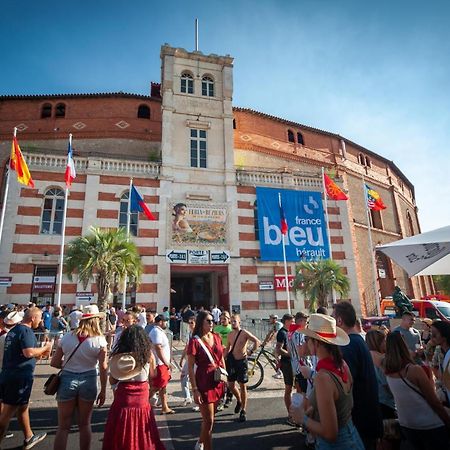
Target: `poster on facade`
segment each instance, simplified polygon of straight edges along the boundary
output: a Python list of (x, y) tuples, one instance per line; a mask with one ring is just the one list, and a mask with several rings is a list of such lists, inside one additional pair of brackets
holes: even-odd
[(286, 261), (315, 261), (321, 259), (328, 259), (330, 255), (321, 192), (305, 191), (299, 191), (280, 189), (256, 187), (261, 261), (283, 261), (283, 242), (281, 230), (281, 217), (279, 203), (279, 194), (281, 194), (282, 205), (288, 228), (285, 238)]
[(222, 245), (226, 243), (227, 221), (228, 214), (226, 205), (222, 204), (206, 204), (198, 202), (192, 202), (182, 203), (180, 202), (171, 204), (171, 222), (172, 244), (194, 244), (202, 246), (209, 246)]

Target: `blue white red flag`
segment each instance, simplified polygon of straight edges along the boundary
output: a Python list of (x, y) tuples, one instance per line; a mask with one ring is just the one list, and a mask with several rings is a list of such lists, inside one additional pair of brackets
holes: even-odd
[(281, 201), (281, 196), (279, 193), (279, 198), (280, 218), (280, 223), (281, 233), (284, 235), (286, 235), (288, 230), (288, 226), (284, 211)]
[(65, 174), (65, 179), (66, 185), (67, 187), (71, 187), (72, 182), (75, 178), (76, 176), (75, 163), (74, 165), (72, 146), (72, 138), (70, 134), (69, 140), (68, 151), (67, 160), (67, 164)]
[(156, 219), (148, 207), (139, 193), (134, 186), (134, 185), (131, 186), (130, 205), (130, 212), (143, 212), (149, 220), (156, 220)]

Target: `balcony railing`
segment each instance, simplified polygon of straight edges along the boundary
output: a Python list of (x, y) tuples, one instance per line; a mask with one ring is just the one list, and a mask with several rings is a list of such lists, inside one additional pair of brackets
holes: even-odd
[(320, 175), (316, 176), (294, 174), (288, 173), (278, 173), (257, 171), (237, 170), (237, 183), (243, 185), (273, 185), (289, 187), (298, 187), (307, 189), (322, 190), (323, 188)]

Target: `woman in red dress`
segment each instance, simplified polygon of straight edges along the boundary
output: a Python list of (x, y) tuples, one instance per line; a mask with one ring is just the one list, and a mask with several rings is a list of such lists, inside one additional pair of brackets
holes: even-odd
[(103, 450), (166, 450), (160, 439), (154, 415), (149, 402), (149, 379), (155, 374), (155, 361), (151, 351), (151, 344), (147, 334), (139, 325), (133, 325), (122, 332), (111, 356), (109, 365), (110, 371), (110, 382), (114, 390), (114, 400), (109, 411), (104, 433)]
[[(223, 348), (220, 336), (212, 332), (214, 323), (212, 315), (207, 311), (200, 311), (197, 316), (193, 336), (189, 342), (187, 350), (188, 360), (188, 369), (194, 395), (194, 401), (199, 405), (202, 418), (200, 437), (195, 447), (195, 450), (212, 450), (212, 432), (214, 420), (214, 416), (218, 401), (222, 398), (224, 390), (224, 383), (214, 381), (214, 373), (217, 367), (225, 367), (223, 356)], [(213, 364), (203, 346), (207, 348), (214, 362)], [(196, 370), (193, 365), (197, 366)]]

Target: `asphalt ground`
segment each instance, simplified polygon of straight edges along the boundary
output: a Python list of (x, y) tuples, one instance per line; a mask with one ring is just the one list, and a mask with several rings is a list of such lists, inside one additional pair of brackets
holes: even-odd
[[(283, 401), (283, 382), (272, 377), (275, 372), (269, 367), (263, 383), (258, 389), (249, 392), (249, 402), (247, 410), (247, 423), (237, 423), (238, 414), (234, 414), (234, 405), (217, 414), (214, 429), (214, 448), (220, 450), (235, 448), (265, 450), (273, 449), (277, 450), (304, 449), (304, 439), (297, 429), (288, 426), (285, 422), (287, 416)], [(201, 420), (200, 414), (189, 407), (182, 407), (182, 401), (179, 370), (175, 368), (172, 374), (173, 378), (168, 386), (169, 404), (177, 413), (166, 417), (160, 414), (160, 408), (155, 408), (154, 411), (161, 437), (168, 450), (185, 450), (193, 449), (199, 435)], [(50, 374), (57, 371), (46, 364), (39, 363), (36, 368), (34, 385), (30, 403), (30, 415), (32, 428), (35, 433), (44, 432), (48, 434), (47, 438), (34, 448), (46, 450), (52, 449), (57, 426), (57, 406), (54, 397), (43, 395), (43, 384)], [(92, 450), (101, 450), (103, 434), (109, 408), (112, 401), (112, 393), (108, 388), (106, 404), (101, 408), (94, 408), (92, 420)], [(22, 449), (23, 435), (15, 418), (9, 426), (14, 436), (3, 441), (1, 449)], [(67, 450), (78, 449), (78, 427), (74, 425), (69, 436)], [(182, 346), (175, 344), (174, 360), (178, 361)]]

